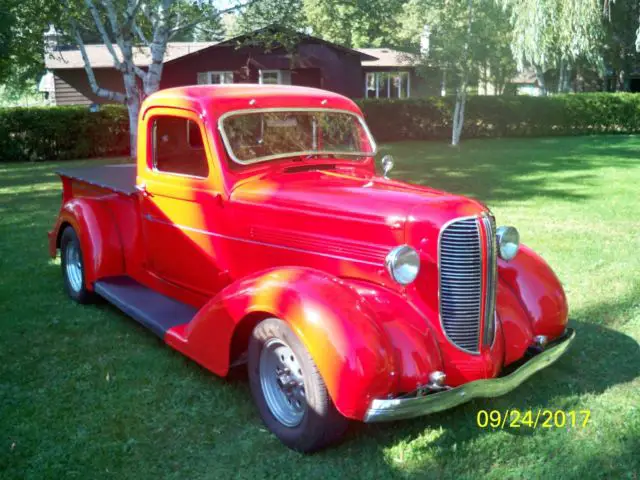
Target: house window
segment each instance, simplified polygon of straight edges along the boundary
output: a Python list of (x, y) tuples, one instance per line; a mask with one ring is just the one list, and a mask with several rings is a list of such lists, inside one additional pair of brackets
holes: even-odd
[(208, 72), (199, 72), (197, 75), (197, 84), (228, 84), (233, 83), (233, 71), (210, 71)]
[(409, 72), (367, 72), (365, 79), (365, 98), (406, 98), (410, 97), (410, 77)]
[(209, 170), (205, 151), (203, 147), (202, 133), (198, 124), (191, 120), (182, 117), (164, 116), (158, 116), (153, 120), (152, 131), (153, 163), (154, 169), (160, 172), (200, 177), (207, 177)]
[(291, 72), (287, 70), (259, 70), (259, 84), (280, 84), (291, 85)]

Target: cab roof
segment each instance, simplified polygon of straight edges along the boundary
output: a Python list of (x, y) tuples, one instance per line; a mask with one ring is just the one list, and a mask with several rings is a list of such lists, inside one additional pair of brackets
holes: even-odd
[(283, 85), (234, 84), (224, 85), (201, 85), (187, 86), (165, 89), (152, 94), (143, 103), (141, 110), (143, 117), (149, 109), (156, 107), (173, 107), (189, 109), (215, 118), (230, 111), (239, 110), (272, 108), (287, 108), (334, 109), (346, 110), (362, 115), (360, 110), (352, 100), (336, 93), (320, 89), (308, 87)]

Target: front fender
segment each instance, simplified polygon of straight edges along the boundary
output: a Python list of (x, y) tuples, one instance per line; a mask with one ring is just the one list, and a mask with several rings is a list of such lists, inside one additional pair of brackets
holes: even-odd
[(120, 239), (115, 224), (111, 215), (103, 201), (90, 198), (74, 198), (65, 203), (62, 207), (55, 226), (50, 237), (56, 241), (52, 249), (54, 253), (63, 229), (67, 225), (73, 227), (79, 238), (82, 250), (86, 287), (91, 290), (95, 281), (99, 278), (116, 275), (121, 275), (125, 273), (125, 266)]
[(551, 339), (557, 338), (565, 331), (568, 319), (568, 306), (564, 290), (558, 278), (546, 262), (530, 248), (522, 245), (514, 259), (508, 262), (499, 259), (498, 270), (500, 279), (514, 294), (519, 300), (531, 323), (533, 335), (545, 335)]
[[(222, 291), (205, 306), (187, 326), (168, 331), (166, 339), (168, 343), (216, 373), (224, 375), (228, 372), (231, 354), (231, 345), (237, 341), (237, 335), (248, 336), (256, 322), (272, 315), (287, 322), (299, 337), (313, 358), (338, 411), (346, 417), (362, 419), (373, 398), (381, 398), (403, 386), (398, 380), (403, 369), (410, 380), (404, 382), (414, 390), (418, 381), (422, 383), (435, 364), (438, 368), (440, 360), (437, 348), (431, 349), (431, 337), (419, 334), (417, 327), (405, 326), (396, 321), (382, 319), (358, 288), (364, 288), (314, 269), (289, 267), (264, 271), (234, 283)], [(400, 338), (406, 338), (406, 344), (414, 347), (404, 357), (398, 354), (396, 346)], [(414, 350), (431, 352), (410, 358)]]

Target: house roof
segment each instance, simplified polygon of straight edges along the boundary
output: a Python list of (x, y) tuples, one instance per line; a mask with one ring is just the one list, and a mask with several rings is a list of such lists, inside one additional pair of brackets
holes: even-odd
[(389, 48), (359, 48), (358, 51), (374, 58), (373, 60), (362, 60), (362, 67), (411, 67), (420, 63), (419, 55), (405, 52)]
[[(296, 35), (299, 39), (308, 41), (311, 43), (316, 43), (326, 45), (337, 50), (360, 57), (362, 62), (376, 60), (376, 57), (359, 49), (353, 49), (309, 35), (282, 27), (273, 25), (258, 29), (249, 33), (243, 34), (212, 44), (204, 48), (212, 48), (236, 46), (259, 35), (270, 31), (274, 31)], [(165, 61), (165, 63), (172, 61), (197, 52), (197, 49), (184, 55), (170, 59)]]
[[(165, 64), (178, 59), (211, 47), (225, 47), (234, 46), (250, 37), (275, 28), (271, 26), (250, 33), (241, 35), (219, 42), (168, 42), (164, 60)], [(76, 49), (55, 51), (45, 53), (45, 65), (48, 70), (61, 69), (73, 69), (84, 68), (84, 63), (80, 51)], [(113, 68), (113, 59), (105, 44), (92, 44), (85, 46), (92, 68)], [(363, 63), (378, 60), (376, 57), (364, 50), (386, 50), (384, 49), (351, 49), (322, 39), (293, 31), (302, 39), (327, 45), (341, 51), (359, 56)], [(135, 47), (134, 52), (134, 61), (136, 65), (141, 67), (148, 66), (151, 62), (151, 56), (149, 47)], [(119, 48), (114, 44), (114, 50), (121, 59)], [(277, 29), (281, 32), (286, 30), (282, 28)]]
[[(62, 50), (49, 52), (45, 54), (45, 67), (50, 70), (59, 69), (73, 69), (84, 68), (84, 63), (81, 55), (80, 50)], [(216, 42), (171, 42), (167, 44), (167, 49), (165, 55), (165, 63), (173, 59), (187, 55), (211, 46), (216, 44)], [(85, 46), (88, 57), (93, 68), (111, 68), (114, 66), (112, 57), (106, 45), (102, 44), (93, 44)], [(134, 60), (136, 65), (143, 67), (151, 64), (151, 56), (149, 47), (136, 47), (134, 50)], [(114, 50), (121, 59), (120, 51), (117, 45), (114, 45)]]

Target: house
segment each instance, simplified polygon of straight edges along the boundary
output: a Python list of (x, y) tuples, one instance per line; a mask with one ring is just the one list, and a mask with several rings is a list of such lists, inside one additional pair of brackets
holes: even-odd
[[(252, 40), (258, 31), (220, 42), (184, 43), (168, 43), (160, 88), (197, 84), (244, 83), (287, 84), (324, 88), (354, 98), (405, 98), (417, 95), (424, 82), (416, 73), (418, 56), (391, 49), (371, 48), (351, 49), (309, 35), (297, 34), (295, 48), (287, 49), (280, 45), (266, 46)], [(46, 67), (53, 75), (53, 91), (49, 92), (50, 103), (57, 105), (88, 105), (106, 101), (93, 95), (87, 79), (82, 58), (79, 51), (59, 47), (57, 41), (47, 41), (48, 50), (45, 56)], [(99, 85), (107, 89), (123, 92), (122, 76), (113, 66), (112, 58), (105, 45), (87, 45), (86, 50)], [(150, 64), (150, 53), (147, 47), (135, 48), (134, 62), (142, 69)]]

